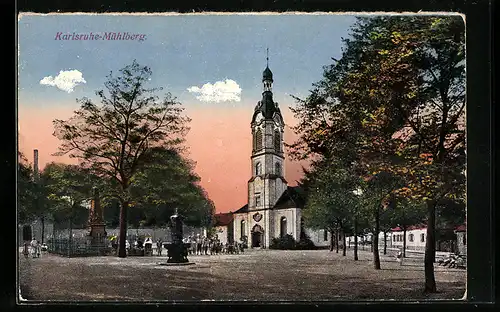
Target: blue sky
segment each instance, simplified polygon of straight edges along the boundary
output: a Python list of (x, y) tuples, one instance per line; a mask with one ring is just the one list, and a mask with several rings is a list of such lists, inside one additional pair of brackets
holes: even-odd
[[(280, 103), (292, 101), (288, 94), (306, 95), (312, 83), (322, 78), (322, 66), (332, 63), (331, 57), (339, 57), (341, 52), (341, 37), (347, 37), (349, 27), (355, 22), (354, 16), (332, 15), (172, 15), (168, 16), (72, 15), (36, 15), (22, 17), (19, 21), (19, 105), (27, 106), (76, 105), (74, 100), (83, 96), (93, 96), (95, 90), (100, 88), (111, 70), (116, 71), (136, 59), (142, 65), (150, 66), (153, 71), (152, 86), (162, 86), (187, 105), (213, 105), (196, 100), (194, 93), (187, 92), (187, 88), (230, 79), (236, 82), (241, 89), (241, 105), (255, 105), (261, 94), (261, 76), (266, 64), (266, 48), (269, 48), (269, 65), (274, 74), (275, 99)], [(126, 32), (146, 35), (145, 41), (67, 41), (55, 40), (57, 32), (68, 33), (83, 33)], [(42, 79), (49, 76), (56, 77), (60, 71), (75, 70), (80, 71), (85, 82), (75, 86), (72, 92), (63, 91), (54, 86), (39, 84)], [(214, 105), (227, 105), (224, 101)], [(236, 101), (226, 101), (235, 105)]]

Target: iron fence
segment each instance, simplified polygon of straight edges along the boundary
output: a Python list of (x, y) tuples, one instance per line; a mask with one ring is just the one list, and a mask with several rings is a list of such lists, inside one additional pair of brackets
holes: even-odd
[(70, 257), (95, 256), (100, 256), (109, 255), (113, 254), (113, 249), (109, 240), (105, 238), (98, 242), (93, 242), (89, 239), (85, 239), (75, 238), (71, 239), (67, 238), (61, 238), (57, 239), (49, 239), (47, 243), (48, 251), (50, 253)]

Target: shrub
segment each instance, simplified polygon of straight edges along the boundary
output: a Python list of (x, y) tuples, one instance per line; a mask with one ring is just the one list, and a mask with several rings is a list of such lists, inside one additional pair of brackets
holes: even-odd
[(284, 236), (279, 238), (273, 238), (270, 245), (269, 249), (288, 250), (313, 250), (318, 248), (314, 244), (309, 237), (305, 236), (299, 240), (297, 242), (292, 235), (288, 234)]
[(291, 250), (295, 249), (296, 243), (295, 238), (291, 235), (288, 234), (281, 237), (272, 239), (269, 249), (290, 250)]

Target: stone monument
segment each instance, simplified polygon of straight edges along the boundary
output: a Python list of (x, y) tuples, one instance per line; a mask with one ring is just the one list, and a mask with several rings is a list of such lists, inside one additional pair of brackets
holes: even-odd
[(89, 231), (88, 235), (90, 242), (91, 246), (104, 246), (107, 234), (105, 230), (105, 224), (103, 216), (103, 210), (100, 204), (99, 192), (97, 187), (93, 187), (92, 192), (92, 197), (91, 204), (89, 212), (89, 223), (88, 221)]

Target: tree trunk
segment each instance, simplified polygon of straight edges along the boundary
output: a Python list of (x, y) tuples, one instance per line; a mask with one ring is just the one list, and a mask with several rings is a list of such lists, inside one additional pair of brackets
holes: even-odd
[(73, 237), (72, 233), (73, 221), (72, 223), (72, 218), (70, 215), (69, 222), (69, 231), (68, 248), (68, 256), (69, 258), (72, 254)]
[(336, 253), (339, 253), (339, 229), (336, 229), (335, 246), (336, 244)]
[(437, 292), (434, 271), (435, 251), (435, 210), (436, 202), (432, 200), (427, 202), (427, 209), (428, 217), (426, 234), (425, 257), (424, 261), (425, 279), (425, 287), (424, 292), (429, 293), (433, 293)]
[(342, 235), (343, 249), (343, 256), (346, 256), (346, 236), (344, 231), (342, 231)]
[(44, 242), (45, 228), (45, 219), (43, 215), (41, 218), (41, 244), (45, 243)]
[(373, 236), (372, 243), (373, 255), (373, 259), (374, 269), (379, 270), (381, 269), (380, 263), (380, 259), (378, 247), (378, 238), (380, 230), (380, 209), (378, 204), (377, 206), (374, 215), (375, 226)]
[(118, 257), (123, 258), (127, 257), (126, 256), (126, 246), (127, 224), (127, 215), (128, 205), (129, 205), (128, 201), (124, 201), (121, 206), (120, 213), (119, 237), (118, 256)]
[(406, 226), (403, 226), (403, 246), (402, 257), (405, 258), (406, 256), (406, 230), (407, 232)]
[(358, 229), (357, 218), (355, 218), (354, 223), (354, 260), (357, 261), (358, 259)]
[(386, 255), (387, 253), (387, 231), (385, 231), (383, 232), (384, 236), (383, 234), (384, 240), (384, 245), (383, 254)]
[(334, 247), (334, 231), (332, 230), (330, 230), (330, 251), (333, 251)]

